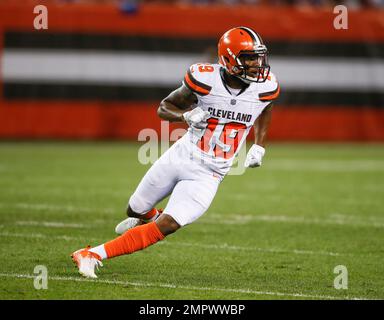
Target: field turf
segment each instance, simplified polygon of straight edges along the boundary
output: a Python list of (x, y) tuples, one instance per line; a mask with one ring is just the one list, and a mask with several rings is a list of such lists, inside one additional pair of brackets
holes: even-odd
[[(0, 238), (1, 242), (0, 299), (251, 299), (384, 299), (384, 144), (269, 144), (262, 168), (247, 170), (245, 174), (226, 177), (210, 209), (196, 222), (180, 230), (163, 241), (140, 252), (105, 261), (95, 281), (82, 278), (74, 267), (69, 256), (71, 252), (86, 245), (97, 245), (115, 237), (114, 228), (125, 216), (125, 207), (128, 199), (149, 166), (141, 165), (137, 159), (138, 144), (123, 142), (38, 142), (0, 142)], [(46, 266), (48, 271), (48, 290), (34, 289), (34, 268), (38, 265)], [(348, 271), (348, 289), (334, 289), (334, 267), (344, 265)]]

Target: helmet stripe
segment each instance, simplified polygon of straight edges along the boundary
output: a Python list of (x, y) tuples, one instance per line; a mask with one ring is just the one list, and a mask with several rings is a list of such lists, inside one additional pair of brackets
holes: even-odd
[(257, 45), (262, 45), (263, 43), (260, 36), (255, 32), (251, 29), (246, 27), (241, 27), (239, 28), (244, 30), (249, 34), (256, 44)]

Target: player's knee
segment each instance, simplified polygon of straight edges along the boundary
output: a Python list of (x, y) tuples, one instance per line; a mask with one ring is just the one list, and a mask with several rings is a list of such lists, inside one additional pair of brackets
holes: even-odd
[(130, 197), (126, 211), (126, 214), (130, 217), (140, 218), (141, 215), (147, 212), (152, 208), (144, 199), (137, 195), (134, 194)]
[(157, 226), (164, 236), (166, 236), (173, 233), (178, 230), (181, 226), (169, 215), (165, 213), (163, 213), (156, 221)]
[(132, 209), (130, 205), (128, 204), (126, 211), (127, 216), (130, 217), (140, 217), (140, 215)]

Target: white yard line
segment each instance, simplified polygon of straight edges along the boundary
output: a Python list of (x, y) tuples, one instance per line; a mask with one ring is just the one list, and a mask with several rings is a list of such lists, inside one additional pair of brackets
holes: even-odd
[[(13, 237), (24, 238), (28, 239), (29, 238), (36, 239), (40, 239), (59, 240), (63, 240), (68, 241), (75, 240), (79, 240), (82, 238), (77, 237), (73, 237), (64, 235), (58, 236), (51, 236), (42, 234), (34, 233), (25, 234), (21, 233), (20, 233), (0, 232), (0, 237)], [(89, 239), (90, 242), (93, 239)]]
[(174, 242), (170, 243), (171, 242), (164, 242), (160, 242), (159, 244), (178, 246), (191, 247), (195, 247), (207, 249), (221, 250), (236, 251), (260, 252), (271, 253), (281, 253), (296, 254), (319, 255), (325, 255), (334, 256), (347, 255), (343, 254), (334, 252), (320, 251), (300, 250), (298, 249), (288, 250), (276, 248), (267, 248), (251, 247), (237, 246), (225, 244), (218, 245), (212, 244), (187, 243), (185, 242)]
[(10, 204), (0, 203), (0, 207), (10, 208), (14, 208), (30, 210), (48, 210), (55, 211), (78, 212), (99, 212), (101, 211), (107, 213), (113, 213), (115, 210), (111, 208), (96, 208), (84, 207), (69, 205), (56, 205), (41, 203), (37, 203), (33, 204), (29, 203), (14, 203)]
[(316, 160), (312, 159), (308, 160), (288, 159), (270, 159), (265, 162), (265, 169), (287, 171), (309, 171), (332, 172), (339, 172), (372, 171), (384, 171), (384, 160), (340, 160), (332, 159)]
[[(178, 247), (194, 247), (198, 248), (219, 250), (236, 251), (258, 252), (271, 253), (284, 253), (288, 254), (311, 255), (322, 255), (331, 256), (350, 255), (345, 253), (330, 252), (324, 251), (312, 251), (308, 250), (292, 249), (266, 248), (250, 247), (240, 246), (236, 246), (225, 244), (220, 245), (212, 244), (205, 244), (182, 242), (168, 242), (167, 240), (160, 242), (159, 241), (158, 245), (166, 245)], [(63, 235), (59, 236), (39, 234), (39, 233), (26, 234), (20, 233), (0, 232), (0, 237), (8, 237), (31, 238), (39, 239), (60, 240), (71, 241), (75, 240), (80, 241), (96, 242), (99, 243), (100, 239), (93, 238), (79, 237), (74, 237)]]
[(375, 217), (357, 218), (344, 215), (332, 215), (327, 217), (321, 218), (301, 216), (268, 215), (244, 215), (235, 213), (230, 216), (218, 213), (207, 213), (202, 219), (197, 221), (197, 223), (239, 225), (246, 224), (253, 221), (274, 222), (279, 222), (298, 223), (305, 224), (328, 225), (356, 226), (384, 228), (384, 219), (382, 219)]
[(15, 223), (16, 225), (25, 226), (35, 226), (53, 228), (80, 228), (78, 229), (86, 228), (90, 228), (90, 226), (89, 225), (73, 223), (65, 223), (53, 221), (44, 221), (34, 220), (31, 220), (27, 221), (16, 221)]
[[(354, 297), (344, 296), (346, 297), (340, 297), (324, 295), (317, 295), (298, 293), (270, 292), (272, 291), (258, 291), (249, 289), (237, 288), (229, 288), (207, 287), (189, 286), (172, 284), (170, 283), (159, 283), (137, 282), (130, 282), (114, 280), (106, 280), (100, 279), (94, 280), (82, 278), (56, 276), (52, 276), (47, 279), (53, 281), (66, 281), (83, 282), (107, 284), (126, 286), (143, 287), (168, 288), (180, 290), (207, 291), (225, 292), (234, 293), (256, 295), (264, 295), (286, 297), (320, 299), (334, 300), (338, 299), (349, 300), (366, 300), (366, 298)], [(25, 274), (16, 274), (0, 273), (0, 277), (28, 279), (34, 279), (36, 276)]]
[[(328, 225), (354, 226), (371, 227), (384, 228), (384, 219), (377, 216), (358, 217), (338, 214), (334, 214), (321, 218), (302, 216), (267, 215), (248, 215), (235, 213), (231, 215), (212, 212), (207, 212), (201, 219), (196, 222), (200, 224), (235, 225), (239, 225), (246, 224), (253, 221), (274, 222), (282, 222), (307, 224)], [(10, 204), (0, 203), (0, 208), (14, 208), (30, 210), (46, 210), (72, 212), (97, 212), (112, 213), (116, 211), (116, 209), (110, 208), (95, 208), (67, 205), (54, 205), (42, 203), (37, 203), (33, 204), (27, 203), (15, 203)]]
[[(78, 194), (87, 192), (85, 194), (97, 197), (102, 196), (113, 196), (121, 198), (126, 196), (127, 200), (130, 193), (125, 190), (119, 191), (114, 190), (98, 189), (99, 188), (83, 190), (85, 189), (74, 186), (71, 186), (70, 190), (66, 187), (60, 187), (49, 185), (38, 185), (32, 184), (23, 184), (23, 189), (20, 189), (20, 185), (18, 188), (10, 187), (3, 190), (1, 192), (11, 195), (34, 195), (38, 192), (43, 193), (47, 195), (61, 195), (65, 192), (69, 192)], [(33, 190), (30, 189), (33, 188)]]

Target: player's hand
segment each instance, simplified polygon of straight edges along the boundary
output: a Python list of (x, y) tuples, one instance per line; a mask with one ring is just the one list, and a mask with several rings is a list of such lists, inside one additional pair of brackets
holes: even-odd
[(207, 124), (207, 120), (210, 116), (210, 112), (202, 110), (200, 107), (197, 107), (192, 110), (184, 113), (183, 116), (185, 120), (188, 125), (199, 129), (203, 129), (206, 125)]
[(256, 144), (253, 144), (249, 151), (248, 151), (246, 159), (244, 165), (245, 167), (249, 167), (254, 168), (252, 167), (257, 167), (261, 166), (262, 162), (262, 159), (265, 153), (265, 149), (261, 146)]

